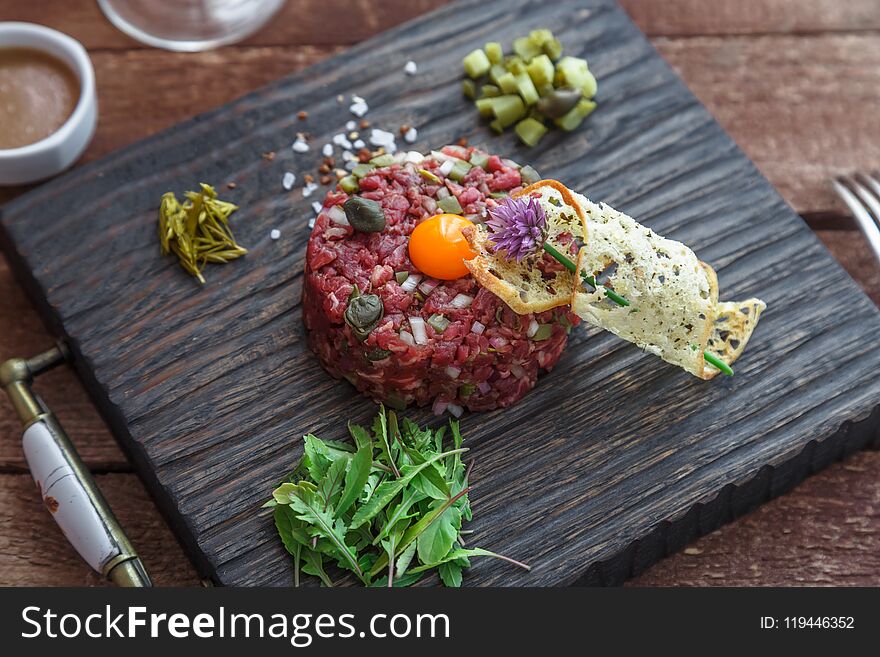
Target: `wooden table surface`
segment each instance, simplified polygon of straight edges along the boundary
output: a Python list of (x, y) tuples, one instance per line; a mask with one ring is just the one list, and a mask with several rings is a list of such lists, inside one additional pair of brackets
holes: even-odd
[[(880, 304), (880, 269), (827, 182), (832, 175), (880, 166), (880, 3), (874, 0), (622, 0), (622, 4), (669, 62), (787, 200), (810, 225), (875, 302)], [(100, 108), (99, 129), (84, 158), (86, 162), (235, 98), (282, 75), (303, 68), (373, 34), (442, 4), (442, 0), (292, 0), (270, 26), (244, 43), (208, 53), (180, 54), (148, 49), (114, 30), (91, 0), (0, 0), (0, 19), (39, 22), (71, 34), (89, 49), (96, 69)], [(880, 585), (880, 452), (862, 452), (812, 477), (791, 492), (690, 545), (629, 581), (633, 585)], [(159, 585), (198, 585), (196, 573), (71, 372), (60, 369), (41, 378), (37, 388), (62, 421)], [(99, 585), (104, 582), (79, 560), (45, 512), (23, 460), (19, 427), (6, 400), (0, 399), (0, 580), (0, 585)], [(51, 344), (51, 338), (0, 257), (0, 359), (37, 353)], [(0, 204), (20, 193), (22, 189), (0, 189)], [(329, 35), (322, 28), (332, 20), (336, 29)]]

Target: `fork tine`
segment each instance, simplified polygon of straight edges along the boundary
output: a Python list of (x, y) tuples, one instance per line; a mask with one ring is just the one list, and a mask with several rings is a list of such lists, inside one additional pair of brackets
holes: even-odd
[[(873, 193), (873, 198), (880, 208), (880, 182), (870, 174), (858, 173), (854, 176), (863, 186), (869, 188)], [(872, 208), (872, 212), (876, 223), (880, 226), (880, 214)]]
[[(877, 207), (877, 216), (880, 216), (880, 202), (864, 187), (852, 179), (843, 177), (837, 180), (832, 180), (832, 185), (837, 193), (849, 208), (861, 230), (865, 236), (876, 258), (880, 261), (880, 228), (867, 209), (872, 205)], [(856, 192), (850, 191), (849, 185)], [(870, 204), (865, 199), (870, 199)]]

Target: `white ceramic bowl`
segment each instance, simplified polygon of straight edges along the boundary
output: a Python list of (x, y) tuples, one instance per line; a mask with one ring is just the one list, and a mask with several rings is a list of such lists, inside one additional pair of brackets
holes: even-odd
[(38, 181), (57, 174), (75, 162), (92, 139), (97, 121), (97, 100), (93, 66), (84, 47), (76, 40), (60, 32), (40, 25), (18, 22), (0, 22), (0, 47), (21, 47), (43, 51), (55, 57), (67, 65), (77, 77), (80, 85), (80, 97), (70, 117), (56, 132), (37, 142), (22, 147), (10, 149), (0, 149), (0, 185), (17, 185)]

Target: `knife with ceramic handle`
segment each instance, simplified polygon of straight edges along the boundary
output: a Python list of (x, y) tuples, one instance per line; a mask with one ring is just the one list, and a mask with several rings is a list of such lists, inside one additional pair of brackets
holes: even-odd
[(45, 505), (68, 540), (88, 565), (118, 585), (128, 587), (147, 587), (152, 585), (143, 564), (58, 420), (32, 389), (33, 378), (67, 361), (68, 352), (62, 343), (54, 348), (30, 359), (14, 358), (0, 365), (0, 385), (6, 392), (24, 428), (22, 445), (29, 468)]

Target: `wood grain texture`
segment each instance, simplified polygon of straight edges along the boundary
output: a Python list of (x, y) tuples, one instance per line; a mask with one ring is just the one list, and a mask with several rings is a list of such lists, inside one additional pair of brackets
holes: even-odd
[(874, 31), (880, 28), (880, 18), (875, 0), (769, 0), (619, 0), (621, 4), (640, 28), (650, 36), (695, 36), (757, 34), (813, 34), (818, 33)]
[[(87, 567), (59, 530), (45, 509), (32, 479), (27, 475), (0, 475), (0, 522), (4, 528), (0, 535), (0, 581), (5, 586), (86, 586), (109, 585), (107, 581)], [(133, 475), (110, 474), (96, 476), (96, 482), (143, 558), (157, 586), (192, 586), (200, 583), (182, 549), (155, 508), (141, 483)]]
[[(223, 583), (282, 583), (289, 569), (267, 520), (255, 511), (271, 483), (291, 466), (300, 435), (309, 429), (334, 436), (340, 407), (365, 420), (371, 406), (319, 371), (304, 348), (298, 314), (303, 238), (271, 244), (267, 230), (277, 225), (302, 238), (307, 201), (278, 189), (279, 173), (293, 164), (295, 155), (279, 149), (290, 140), (296, 110), (308, 108), (319, 144), (345, 120), (334, 99), (337, 93), (359, 92), (372, 102), (372, 121), (389, 126), (420, 119), (423, 148), (467, 133), (476, 141), (488, 137), (483, 128), (474, 129), (464, 101), (435, 102), (457, 84), (457, 66), (438, 57), (407, 85), (376, 71), (372, 61), (393, 63), (437, 40), (458, 43), (461, 50), (485, 40), (487, 25), (506, 40), (536, 20), (567, 36), (577, 30), (604, 86), (603, 105), (585, 130), (571, 136), (566, 149), (552, 148), (559, 135), (529, 154), (539, 168), (639, 216), (660, 232), (686, 240), (718, 268), (727, 295), (761, 292), (772, 307), (737, 378), (708, 387), (604, 335), (580, 332), (558, 367), (523, 404), (503, 412), (468, 416), (465, 425), (476, 461), (476, 542), (541, 565), (528, 575), (487, 563), (474, 567), (470, 584), (616, 583), (692, 537), (752, 507), (852, 448), (875, 440), (876, 417), (868, 418), (880, 388), (870, 375), (879, 359), (878, 313), (731, 143), (619, 11), (606, 1), (593, 3), (509, 12), (509, 5), (468, 3), (413, 24), (393, 40), (386, 37), (138, 146), (70, 174), (13, 203), (3, 215), (7, 249), (21, 272), (32, 271), (52, 316), (71, 338), (80, 373), (204, 572)], [(244, 263), (210, 272), (209, 285), (197, 293), (173, 263), (157, 257), (151, 238), (156, 197), (185, 180), (237, 180), (229, 197), (246, 208), (236, 225), (242, 241), (254, 248)], [(72, 244), (51, 238), (58, 231), (73, 232), (86, 215), (93, 239)], [(626, 424), (596, 396), (632, 402)], [(495, 147), (522, 159), (526, 155), (506, 136)], [(555, 484), (537, 492), (522, 485), (536, 475)], [(465, 12), (470, 31), (441, 17)], [(508, 445), (529, 440), (528, 459)], [(274, 163), (260, 158), (268, 150), (280, 150)], [(32, 215), (53, 218), (35, 228)], [(575, 391), (553, 382), (579, 381)], [(499, 531), (515, 518), (515, 531)], [(552, 419), (537, 408), (555, 408)]]
[[(872, 35), (825, 35), (817, 36), (703, 37), (655, 40), (654, 44), (690, 87), (786, 199), (799, 213), (847, 213), (828, 183), (833, 176), (858, 170), (873, 171), (880, 165), (880, 116), (874, 109), (880, 102), (880, 39)], [(804, 65), (815, 59), (821, 53), (819, 66)]]
[[(117, 130), (113, 143), (120, 145), (141, 136), (146, 133), (141, 132), (142, 127), (138, 120), (138, 106), (135, 100), (139, 94), (148, 96), (152, 98), (155, 90), (145, 83), (146, 81), (155, 79), (155, 75), (149, 78), (144, 78), (143, 92), (139, 84), (138, 90), (132, 93), (130, 82), (124, 76), (124, 69), (119, 68), (120, 75), (116, 78), (111, 78), (119, 85), (119, 89), (123, 96), (131, 97), (131, 112), (119, 112), (114, 117), (113, 127), (120, 125), (126, 129)], [(820, 228), (820, 234), (832, 248), (836, 248), (836, 252), (841, 256), (849, 256), (851, 252), (856, 246), (847, 243), (855, 238), (851, 232), (839, 230), (835, 228), (826, 226), (825, 228)], [(234, 89), (236, 84), (245, 86), (241, 88), (241, 92), (247, 89), (247, 80), (249, 75), (259, 75), (260, 64), (255, 58), (249, 61), (250, 68), (244, 67), (237, 69), (235, 77), (226, 76), (225, 81), (230, 84), (224, 89), (231, 97), (240, 93)], [(186, 67), (176, 66), (172, 66), (163, 71), (158, 65), (155, 70), (162, 73), (161, 77), (163, 82), (169, 79), (186, 82), (188, 75), (199, 75), (198, 71), (187, 71)], [(163, 87), (159, 90), (161, 94), (166, 94), (170, 97), (165, 104), (170, 115), (177, 111), (178, 118), (182, 118), (190, 113), (187, 106), (179, 104), (175, 105), (174, 101), (171, 97), (173, 94), (172, 90), (164, 85), (155, 85)], [(696, 17), (697, 23), (701, 19), (699, 15), (708, 16), (710, 21), (713, 11), (705, 11), (707, 4), (701, 4), (686, 15), (677, 14), (673, 11), (665, 15), (669, 16), (673, 16), (683, 23), (686, 23)], [(750, 141), (759, 142), (765, 137), (760, 130), (761, 122), (756, 120), (752, 129), (743, 135), (737, 135), (740, 141), (748, 150)], [(734, 570), (728, 574), (726, 579), (716, 577), (713, 581), (725, 581), (730, 584), (745, 583), (751, 580), (747, 578), (740, 580), (737, 579), (738, 576), (746, 576)], [(739, 537), (743, 530), (737, 528), (742, 525), (742, 522), (735, 524), (733, 531), (726, 534), (727, 538), (731, 541), (730, 545), (736, 545), (738, 541), (743, 540)], [(855, 269), (855, 264), (851, 258), (844, 257), (844, 264), (853, 268), (857, 273), (861, 274), (861, 278), (865, 283), (867, 289), (871, 289), (872, 284), (870, 280), (866, 281), (865, 273), (863, 269)], [(796, 550), (797, 542), (787, 544), (784, 538), (780, 538), (778, 545), (779, 552), (783, 553), (789, 550)], [(710, 556), (713, 550), (723, 552), (723, 547), (715, 543), (709, 542), (709, 548), (703, 551)], [(274, 57), (273, 49), (260, 49), (261, 55), (268, 61)], [(859, 143), (852, 139), (846, 139), (844, 143), (847, 149), (858, 149)], [(102, 99), (102, 107), (106, 108), (108, 102), (120, 101), (118, 96), (114, 96), (107, 99)], [(816, 65), (808, 68), (806, 72), (808, 77), (815, 69), (823, 67), (820, 60)], [(698, 572), (691, 577), (689, 581), (693, 583), (700, 583), (699, 568)], [(754, 32), (763, 31), (764, 25), (758, 24), (751, 29), (746, 31)], [(9, 441), (10, 445), (16, 446), (18, 438), (13, 430), (13, 439)], [(744, 102), (741, 110), (744, 112), (749, 112), (749, 104)], [(56, 384), (51, 381), (46, 381), (45, 386), (52, 389)], [(710, 536), (697, 543), (698, 546), (712, 540)], [(701, 59), (694, 57), (694, 64), (698, 69)], [(227, 53), (227, 59), (234, 62), (236, 56)], [(706, 95), (705, 90), (700, 90), (698, 94), (706, 100)], [(780, 563), (780, 568), (776, 573), (784, 573), (784, 564)], [(852, 29), (847, 27), (839, 28), (832, 25), (826, 25), (832, 29)], [(781, 499), (786, 500), (790, 498), (798, 499), (798, 495), (796, 494)], [(838, 557), (844, 565), (847, 560), (838, 553)], [(780, 4), (771, 0), (765, 3), (772, 6)], [(846, 127), (846, 122), (838, 122), (837, 127)], [(823, 21), (829, 17), (826, 11), (821, 16)], [(630, 9), (637, 3), (631, 1), (627, 3)], [(826, 475), (823, 474), (814, 479), (820, 480), (825, 479)], [(167, 119), (166, 126), (178, 119)], [(99, 79), (101, 75), (101, 67), (97, 62)], [(829, 4), (827, 3), (810, 3), (811, 7), (815, 5)], [(750, 62), (743, 60), (742, 65), (749, 66)], [(800, 138), (806, 140), (808, 135), (800, 134)], [(809, 533), (809, 526), (805, 524), (804, 531)], [(672, 558), (672, 561), (681, 558), (682, 554)], [(76, 564), (71, 563), (69, 568), (77, 568)], [(860, 455), (855, 458), (862, 459), (868, 455)], [(822, 44), (818, 42), (817, 46), (821, 52)], [(216, 85), (214, 89), (219, 89), (225, 85)], [(385, 16), (380, 13), (380, 21), (385, 19)], [(5, 17), (5, 13), (0, 10), (0, 16)], [(767, 68), (767, 73), (773, 73), (772, 69)], [(80, 412), (84, 414), (87, 413), (84, 407)], [(106, 127), (108, 124), (102, 121), (102, 127)], [(99, 18), (96, 24), (100, 27), (101, 22)], [(712, 3), (714, 8), (719, 4), (725, 3)], [(816, 23), (819, 29), (823, 28), (821, 24)], [(782, 78), (781, 83), (785, 83), (787, 78)], [(747, 89), (743, 92), (747, 94), (752, 90)], [(166, 53), (155, 53), (161, 55), (171, 55)], [(770, 24), (770, 29), (778, 29)], [(785, 583), (784, 575), (780, 582)], [(871, 582), (870, 577), (863, 581)], [(39, 3), (45, 5), (50, 5), (53, 3)], [(648, 0), (645, 4), (650, 4), (652, 0)], [(768, 48), (772, 47), (772, 43), (768, 43)], [(108, 144), (112, 142), (98, 142), (104, 144)], [(128, 102), (128, 98), (125, 98), (123, 102)], [(676, 33), (675, 27), (671, 33)], [(8, 344), (18, 344), (15, 341)], [(71, 409), (71, 415), (76, 409)], [(96, 437), (101, 432), (95, 432)], [(797, 529), (795, 529), (795, 538), (797, 535)], [(159, 127), (163, 127), (162, 125), (154, 124)], [(715, 576), (719, 574), (716, 569)], [(755, 16), (754, 11), (750, 16)], [(144, 553), (149, 554), (149, 549)], [(666, 2), (663, 6), (669, 6)], [(48, 12), (44, 15), (48, 15), (52, 12)], [(810, 12), (802, 12), (802, 14), (806, 14)], [(206, 65), (202, 61), (201, 66)], [(869, 262), (866, 258), (863, 262)], [(873, 289), (876, 290), (876, 282)], [(789, 573), (794, 572), (790, 568)], [(31, 7), (35, 4), (31, 2)], [(835, 16), (830, 16), (833, 20)], [(0, 317), (0, 319), (5, 319), (5, 317)], [(41, 348), (44, 343), (40, 343)], [(124, 505), (124, 501), (119, 503)], [(195, 98), (196, 102), (200, 99)], [(204, 104), (199, 107), (205, 107)], [(0, 443), (1, 446), (6, 443)], [(803, 26), (800, 30), (804, 30)], [(846, 88), (842, 91), (846, 92)], [(662, 565), (657, 567), (662, 568)], [(709, 99), (711, 102), (711, 95)], [(112, 443), (110, 447), (112, 450)]]
[[(767, 503), (752, 513), (713, 532), (628, 582), (632, 586), (703, 586), (708, 585), (769, 586), (816, 585), (835, 586), (880, 585), (880, 452), (865, 452), (830, 467), (822, 474), (808, 479), (798, 487), (796, 495), (786, 495)], [(839, 558), (841, 553), (848, 554), (848, 559)]]

